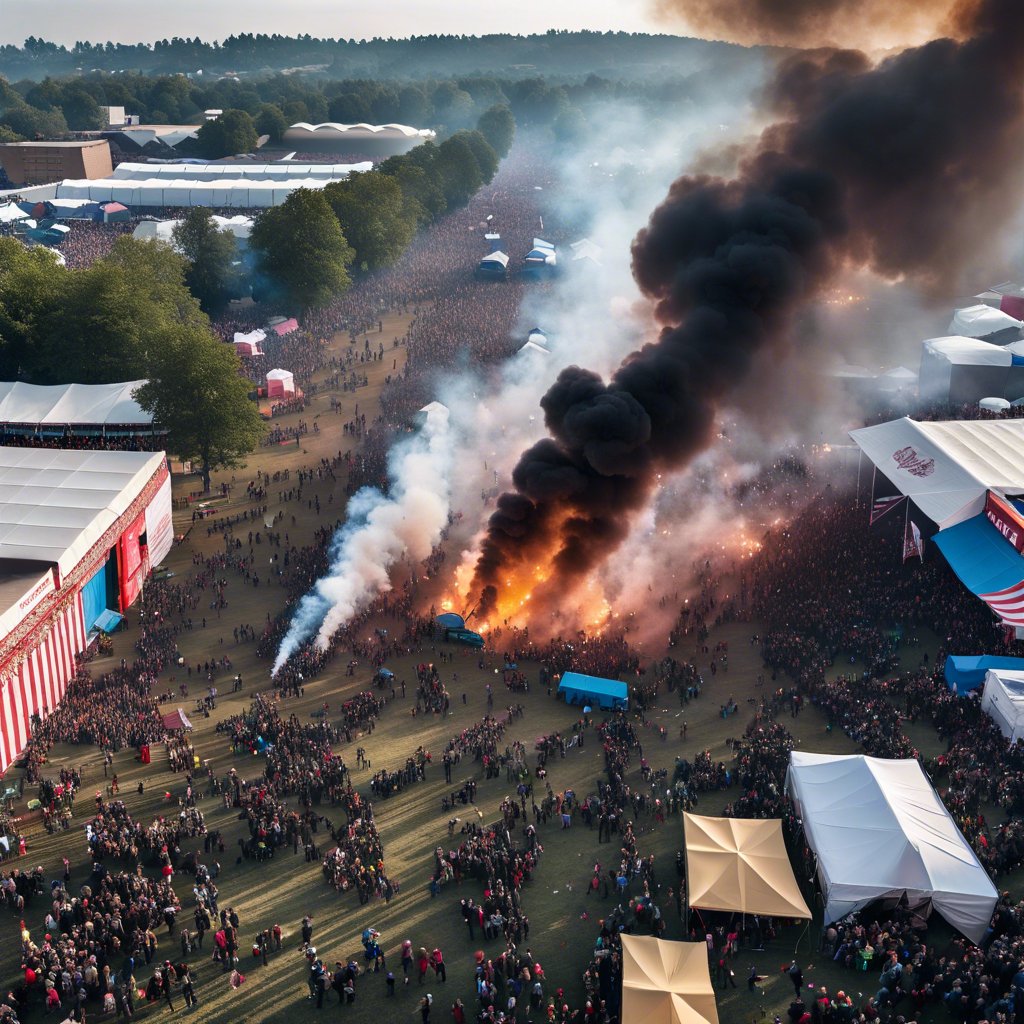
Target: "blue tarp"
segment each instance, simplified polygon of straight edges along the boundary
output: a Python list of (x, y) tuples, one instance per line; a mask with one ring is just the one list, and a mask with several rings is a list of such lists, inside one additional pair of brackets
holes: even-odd
[(970, 519), (939, 532), (933, 539), (960, 580), (976, 595), (989, 594), (1012, 587), (1024, 580), (1024, 559), (982, 513)]
[(108, 633), (112, 632), (122, 620), (123, 616), (113, 610), (105, 609), (103, 613), (95, 620), (95, 627), (100, 630)]
[(92, 630), (97, 621), (106, 610), (106, 564), (105, 561), (89, 580), (82, 588), (82, 592), (84, 619), (84, 625), (87, 633)]
[(1024, 671), (1024, 659), (1018, 658), (994, 656), (959, 656), (951, 655), (946, 658), (945, 677), (950, 689), (955, 690), (960, 695), (973, 691), (982, 685), (989, 669), (1000, 669)]
[(605, 709), (625, 709), (628, 704), (628, 688), (626, 683), (615, 680), (591, 676), (573, 672), (565, 672), (558, 686), (558, 694), (564, 694), (567, 703), (581, 705), (596, 704)]

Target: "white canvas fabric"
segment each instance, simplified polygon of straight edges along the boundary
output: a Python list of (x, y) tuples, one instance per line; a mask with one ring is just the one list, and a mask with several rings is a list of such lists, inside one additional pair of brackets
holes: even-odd
[(61, 580), (85, 557), (107, 529), (115, 523), (164, 464), (165, 454), (158, 452), (83, 451), (0, 447), (0, 558), (57, 564)]
[(1023, 327), (1024, 323), (997, 308), (983, 303), (955, 310), (948, 329), (953, 333), (973, 338), (981, 338), (1004, 330)]
[(246, 163), (172, 163), (160, 164), (127, 162), (119, 165), (113, 173), (112, 178), (123, 181), (157, 179), (190, 179), (203, 182), (214, 182), (231, 178), (236, 179), (284, 180), (298, 178), (312, 178), (329, 180), (342, 180), (352, 173), (371, 171), (373, 167), (372, 161), (354, 163), (336, 164), (280, 163), (268, 164)]
[(1002, 732), (1011, 742), (1024, 738), (1024, 672), (1009, 670), (989, 670), (986, 675), (982, 693), (981, 707), (996, 723)]
[(1004, 366), (1011, 366), (1012, 356), (1007, 347), (999, 346), (979, 339), (962, 335), (955, 335), (925, 340), (921, 345), (930, 354), (940, 357), (953, 365), (964, 365), (979, 366), (983, 365)]
[(1024, 420), (996, 420), (921, 422), (906, 417), (850, 432), (850, 436), (881, 473), (942, 529), (946, 528), (982, 512), (987, 489), (1015, 493), (1024, 492)]
[(239, 208), (261, 208), (281, 204), (296, 189), (322, 189), (329, 183), (328, 179), (304, 177), (275, 180), (227, 178), (214, 181), (204, 181), (193, 178), (166, 178), (153, 177), (145, 179), (66, 179), (57, 185), (57, 197), (62, 198), (82, 198), (97, 201), (117, 201), (129, 207), (195, 206)]
[(135, 393), (146, 381), (94, 385), (72, 384), (49, 386), (34, 385), (22, 382), (0, 382), (0, 423), (19, 424), (98, 426), (115, 425), (151, 426), (153, 421), (152, 414), (143, 410), (134, 398)]
[(986, 931), (997, 899), (997, 890), (926, 777), (918, 760), (888, 760), (855, 755), (831, 755), (792, 751), (785, 786), (803, 823), (806, 840), (817, 857), (818, 872), (826, 902), (825, 923), (834, 922), (878, 899), (906, 897), (911, 907), (931, 906), (972, 941), (979, 943)]

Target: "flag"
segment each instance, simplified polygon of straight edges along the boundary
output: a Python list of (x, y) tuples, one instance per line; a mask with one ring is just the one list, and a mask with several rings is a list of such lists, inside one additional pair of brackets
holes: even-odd
[(872, 525), (882, 517), (896, 507), (907, 498), (903, 495), (893, 495), (874, 498), (870, 518), (870, 525)]
[(924, 547), (924, 541), (919, 528), (916, 523), (908, 520), (905, 531), (903, 550), (903, 559), (904, 563), (910, 558), (916, 555), (923, 561)]

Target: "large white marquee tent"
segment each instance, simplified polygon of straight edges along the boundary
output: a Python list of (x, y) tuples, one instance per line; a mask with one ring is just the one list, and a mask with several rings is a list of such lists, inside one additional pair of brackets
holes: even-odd
[(49, 386), (34, 385), (23, 382), (0, 382), (0, 424), (80, 426), (136, 425), (150, 427), (153, 422), (153, 415), (143, 410), (134, 397), (136, 391), (147, 382), (141, 380), (123, 383), (101, 384), (69, 384)]
[(850, 436), (881, 473), (942, 530), (982, 513), (987, 491), (993, 489), (1007, 493), (1024, 493), (1024, 419), (921, 422), (906, 417), (849, 432)]
[(300, 189), (322, 189), (329, 183), (328, 179), (306, 177), (277, 180), (234, 178), (210, 182), (189, 178), (165, 178), (152, 177), (147, 179), (66, 179), (57, 186), (57, 198), (78, 198), (96, 201), (116, 201), (130, 207), (189, 207), (194, 206), (249, 209), (274, 206), (283, 203), (293, 191)]
[(998, 894), (988, 875), (942, 803), (917, 760), (888, 760), (855, 755), (832, 755), (792, 751), (785, 786), (802, 821), (807, 843), (815, 854), (825, 902), (825, 923), (835, 922), (879, 899), (906, 900), (909, 907), (925, 915), (932, 907), (973, 942), (980, 942), (988, 927)]
[(301, 178), (324, 179), (330, 181), (343, 180), (353, 173), (370, 171), (374, 167), (371, 161), (354, 163), (318, 164), (285, 162), (268, 164), (243, 162), (221, 163), (184, 162), (176, 163), (121, 163), (114, 171), (111, 177), (118, 180), (179, 179), (190, 179), (202, 182), (216, 182), (229, 179), (284, 180)]

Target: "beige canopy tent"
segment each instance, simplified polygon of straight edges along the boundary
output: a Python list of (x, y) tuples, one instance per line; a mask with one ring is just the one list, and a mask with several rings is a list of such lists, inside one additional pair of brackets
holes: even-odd
[(623, 976), (622, 1021), (649, 1024), (718, 1024), (717, 1008), (708, 966), (707, 948), (705, 944), (662, 940), (656, 938), (622, 934)]
[(689, 905), (696, 908), (811, 920), (812, 915), (802, 895), (790, 864), (779, 820), (707, 817), (684, 813), (684, 823)]

